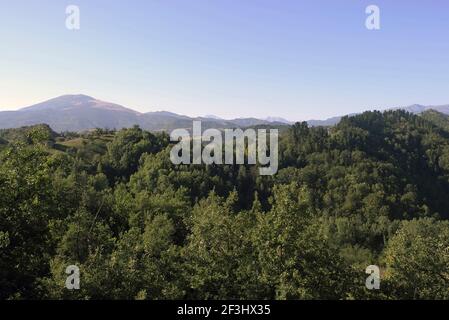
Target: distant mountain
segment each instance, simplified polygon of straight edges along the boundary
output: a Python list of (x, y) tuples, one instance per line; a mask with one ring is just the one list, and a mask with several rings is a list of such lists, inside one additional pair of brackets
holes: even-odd
[(236, 118), (238, 119), (228, 120), (233, 123), (237, 126), (241, 127), (245, 127), (261, 125), (271, 123), (269, 122), (264, 120), (253, 118)]
[(204, 118), (214, 119), (217, 120), (224, 120), (224, 119), (214, 115), (205, 115)]
[(98, 100), (86, 95), (65, 95), (28, 107), (23, 108), (19, 111), (23, 112), (56, 111), (58, 112), (63, 111), (83, 111), (87, 109), (95, 109), (112, 111), (123, 112), (131, 114), (139, 114), (135, 111), (116, 104), (111, 103)]
[(294, 122), (288, 120), (281, 117), (268, 117), (264, 119), (265, 121), (272, 122), (283, 123), (288, 124), (290, 125), (294, 123)]
[(16, 111), (0, 112), (0, 128), (14, 128), (44, 123), (48, 124), (54, 131), (78, 131), (100, 127), (101, 128), (118, 128), (129, 127), (141, 122), (142, 115), (135, 111), (116, 104), (101, 101), (85, 95), (67, 95), (56, 98), (28, 107)]
[(335, 117), (329, 118), (325, 120), (311, 120), (307, 121), (308, 125), (311, 126), (333, 126), (339, 123), (342, 117), (343, 116), (339, 116)]
[(412, 113), (417, 114), (424, 112), (426, 110), (426, 106), (421, 105), (417, 104), (416, 104), (409, 106), (405, 107), (401, 107), (393, 108), (394, 109), (402, 109)]
[[(40, 124), (48, 124), (55, 132), (72, 131), (82, 131), (97, 128), (117, 129), (126, 128), (138, 125), (144, 129), (152, 131), (169, 131), (179, 128), (191, 129), (193, 120), (202, 120), (202, 128), (215, 128), (219, 129), (228, 128), (263, 127), (280, 127), (292, 124), (292, 122), (279, 117), (269, 117), (264, 119), (250, 118), (240, 118), (227, 120), (211, 115), (194, 118), (165, 111), (141, 113), (117, 104), (103, 101), (84, 95), (65, 95), (15, 111), (8, 111), (0, 112), (0, 129), (16, 128)], [(431, 109), (449, 116), (449, 105), (427, 106), (417, 104), (406, 107), (394, 108), (395, 109), (402, 109), (416, 114), (420, 114)], [(333, 126), (341, 120), (342, 116), (337, 116), (324, 120), (311, 120), (307, 122), (311, 126)]]
[(192, 128), (192, 120), (201, 120), (203, 128), (226, 128), (245, 127), (261, 125), (270, 125), (277, 126), (286, 124), (276, 121), (269, 121), (252, 118), (225, 120), (214, 116), (194, 118), (165, 111), (141, 113), (114, 103), (102, 101), (86, 95), (64, 95), (38, 104), (23, 108), (17, 111), (10, 111), (0, 112), (0, 129), (15, 128), (45, 123), (57, 132), (68, 131), (82, 131), (97, 128), (120, 129), (138, 125), (144, 129), (155, 131), (170, 131), (177, 128)]
[(407, 107), (403, 107), (395, 108), (396, 109), (403, 109), (407, 111), (412, 113), (419, 114), (425, 111), (430, 110), (434, 110), (444, 114), (449, 115), (449, 105), (426, 106), (416, 104)]

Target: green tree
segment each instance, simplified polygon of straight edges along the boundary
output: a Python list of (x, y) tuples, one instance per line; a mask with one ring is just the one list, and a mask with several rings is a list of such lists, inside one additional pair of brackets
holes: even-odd
[(390, 240), (385, 252), (385, 260), (386, 266), (385, 277), (388, 289), (390, 290), (390, 297), (396, 299), (449, 299), (449, 223), (446, 221), (438, 221), (428, 218), (409, 221), (404, 221), (401, 227), (395, 235)]

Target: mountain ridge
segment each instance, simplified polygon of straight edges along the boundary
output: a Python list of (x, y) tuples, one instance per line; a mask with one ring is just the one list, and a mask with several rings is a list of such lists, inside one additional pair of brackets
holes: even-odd
[(281, 122), (269, 121), (253, 118), (240, 118), (227, 120), (216, 117), (212, 118), (202, 117), (191, 117), (166, 111), (154, 111), (142, 113), (121, 105), (100, 100), (87, 95), (79, 94), (73, 94), (56, 97), (15, 111), (6, 111), (0, 112), (0, 129), (16, 128), (46, 123), (54, 130), (58, 132), (69, 131), (83, 131), (96, 128), (113, 129), (120, 129), (138, 125), (144, 129), (152, 131), (168, 131), (179, 128), (191, 128), (193, 120), (202, 120), (204, 128), (228, 128), (245, 127), (257, 125), (266, 125), (281, 126), (286, 124)]
[[(121, 105), (100, 100), (84, 94), (70, 94), (57, 97), (14, 111), (0, 111), (0, 129), (15, 128), (45, 123), (57, 132), (70, 131), (83, 131), (96, 128), (113, 129), (120, 129), (138, 125), (144, 129), (154, 131), (168, 131), (179, 128), (191, 128), (193, 120), (199, 120), (203, 121), (203, 128), (230, 128), (266, 125), (271, 126), (287, 126), (295, 122), (278, 117), (268, 117), (261, 119), (250, 117), (245, 118), (225, 119), (212, 115), (208, 115), (200, 117), (192, 117), (167, 111), (154, 111), (143, 113)], [(403, 109), (414, 114), (419, 114), (429, 110), (434, 110), (449, 116), (449, 105), (433, 105), (427, 106), (419, 104), (414, 104), (406, 107), (395, 107), (387, 110)], [(338, 123), (343, 116), (336, 116), (322, 120), (311, 120), (306, 122), (311, 126), (332, 126)], [(347, 116), (357, 115), (352, 113)]]

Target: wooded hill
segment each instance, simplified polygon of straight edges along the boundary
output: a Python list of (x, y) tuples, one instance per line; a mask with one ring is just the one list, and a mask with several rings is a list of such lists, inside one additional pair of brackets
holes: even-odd
[[(7, 299), (277, 299), (449, 299), (449, 122), (446, 116), (435, 112), (427, 112), (420, 116), (402, 111), (382, 112), (370, 112), (343, 118), (337, 126), (311, 128), (305, 123), (296, 123), (280, 135), (280, 171), (274, 176), (259, 177), (257, 167), (240, 165), (172, 165), (169, 156), (171, 146), (167, 134), (146, 132), (138, 127), (116, 131), (96, 130), (83, 134), (55, 134), (47, 125), (0, 131), (0, 298)], [(365, 268), (371, 264), (381, 267), (381, 290), (368, 291), (365, 286)], [(65, 290), (66, 267), (75, 264), (81, 268), (81, 290)]]

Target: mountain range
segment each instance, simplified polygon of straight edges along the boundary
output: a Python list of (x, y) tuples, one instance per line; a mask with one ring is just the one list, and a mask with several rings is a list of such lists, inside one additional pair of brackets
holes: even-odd
[(263, 125), (284, 126), (290, 123), (273, 120), (264, 120), (253, 118), (240, 118), (228, 120), (213, 116), (198, 117), (194, 118), (165, 111), (141, 113), (117, 104), (102, 101), (86, 95), (65, 95), (44, 102), (14, 111), (8, 111), (0, 112), (0, 129), (14, 128), (44, 123), (49, 125), (52, 129), (58, 132), (69, 131), (82, 131), (97, 128), (119, 129), (138, 125), (144, 129), (154, 131), (170, 131), (177, 128), (191, 128), (193, 120), (202, 120), (202, 128), (231, 128)]
[[(191, 128), (193, 120), (202, 120), (202, 128), (219, 128), (217, 129), (257, 126), (285, 126), (294, 123), (285, 119), (277, 117), (271, 117), (263, 119), (251, 118), (240, 118), (227, 120), (211, 115), (194, 118), (165, 111), (142, 113), (120, 105), (95, 99), (86, 95), (66, 95), (14, 111), (8, 111), (0, 112), (0, 129), (14, 128), (44, 123), (49, 125), (52, 129), (58, 132), (69, 131), (82, 131), (97, 128), (119, 129), (138, 125), (144, 129), (154, 131), (170, 131), (177, 128)], [(408, 107), (401, 108), (413, 113), (421, 113), (427, 110), (432, 109), (449, 115), (449, 105), (433, 106), (413, 105)], [(331, 126), (339, 122), (342, 117), (338, 116), (324, 120), (308, 120), (310, 126)]]

